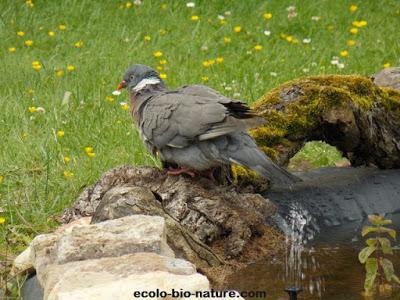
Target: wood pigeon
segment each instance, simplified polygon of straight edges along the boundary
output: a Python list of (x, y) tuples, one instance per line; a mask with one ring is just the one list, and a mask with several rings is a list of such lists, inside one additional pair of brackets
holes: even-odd
[(274, 184), (291, 184), (300, 180), (300, 179), (275, 164), (257, 146), (255, 142), (246, 130), (261, 124), (264, 120), (253, 113), (247, 105), (239, 101), (227, 98), (211, 88), (201, 85), (194, 85), (184, 86), (175, 90), (168, 90), (157, 72), (151, 68), (143, 65), (138, 64), (130, 67), (123, 77), (123, 81), (118, 85), (119, 90), (125, 88), (129, 91), (132, 115), (146, 146), (154, 156), (158, 153), (163, 164), (170, 166), (167, 174), (176, 175), (184, 173), (194, 176), (212, 170), (218, 167), (228, 166), (233, 163), (255, 170)]

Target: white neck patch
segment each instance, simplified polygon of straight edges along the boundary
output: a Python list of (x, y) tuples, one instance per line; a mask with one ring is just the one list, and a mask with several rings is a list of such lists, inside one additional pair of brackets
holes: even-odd
[(149, 77), (151, 78), (146, 78), (140, 81), (133, 89), (133, 91), (137, 92), (141, 90), (146, 86), (149, 85), (153, 85), (157, 84), (161, 82), (160, 79), (159, 79), (155, 77)]

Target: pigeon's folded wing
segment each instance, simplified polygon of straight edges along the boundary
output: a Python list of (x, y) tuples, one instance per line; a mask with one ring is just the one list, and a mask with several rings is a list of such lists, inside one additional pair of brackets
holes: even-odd
[(219, 100), (212, 93), (208, 95), (196, 95), (177, 92), (170, 92), (159, 95), (147, 103), (141, 112), (140, 128), (145, 140), (149, 142), (159, 149), (168, 146), (180, 148), (185, 147), (194, 142), (202, 140), (210, 139), (237, 131), (241, 131), (259, 125), (264, 119), (256, 117), (246, 105), (238, 101), (234, 101), (224, 97)]

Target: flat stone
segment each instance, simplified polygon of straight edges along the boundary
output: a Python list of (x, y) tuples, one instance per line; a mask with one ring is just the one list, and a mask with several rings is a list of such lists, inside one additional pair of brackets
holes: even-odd
[(90, 225), (80, 225), (74, 226), (70, 232), (64, 232), (57, 243), (56, 256), (57, 263), (64, 263), (72, 261), (106, 257), (115, 257), (138, 252), (152, 252), (163, 255), (173, 257), (174, 255), (166, 242), (165, 222), (163, 218), (158, 216), (135, 215)]
[[(108, 300), (112, 299), (125, 300), (130, 300), (134, 299), (134, 291), (141, 291), (149, 292), (154, 291), (165, 291), (170, 294), (172, 290), (181, 291), (188, 291), (192, 292), (209, 289), (209, 282), (205, 276), (197, 273), (190, 275), (178, 275), (160, 271), (141, 274), (137, 274), (122, 278), (116, 276), (111, 278), (106, 281), (99, 282), (102, 278), (103, 274), (96, 273), (88, 274), (84, 277), (65, 278), (56, 285), (52, 292), (48, 295), (47, 300), (69, 300), (73, 299), (86, 300)], [(83, 280), (87, 283), (83, 287), (81, 282)], [(179, 297), (175, 299), (186, 299), (186, 297)], [(194, 296), (189, 298), (196, 299)]]
[[(111, 257), (70, 262), (63, 264), (56, 264), (48, 266), (46, 280), (41, 283), (45, 291), (45, 297), (48, 299), (69, 299), (64, 297), (70, 296), (70, 299), (107, 299), (98, 295), (110, 295), (115, 292), (115, 296), (108, 299), (129, 299), (123, 297), (128, 297), (133, 298), (132, 294), (135, 286), (147, 285), (149, 289), (160, 289), (169, 288), (174, 280), (174, 275), (178, 278), (182, 288), (186, 286), (185, 280), (189, 281), (195, 278), (201, 283), (195, 287), (208, 289), (208, 280), (203, 276), (196, 273), (196, 267), (188, 261), (159, 255), (154, 253), (135, 253), (116, 257)], [(154, 275), (157, 280), (149, 280)], [(144, 282), (139, 282), (142, 280), (149, 281), (151, 284)], [(191, 283), (187, 286), (191, 287), (195, 283)]]

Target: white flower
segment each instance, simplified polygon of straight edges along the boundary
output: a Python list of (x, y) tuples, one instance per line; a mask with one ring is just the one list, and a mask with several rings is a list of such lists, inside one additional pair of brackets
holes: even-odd
[(304, 39), (303, 40), (304, 45), (305, 44), (309, 44), (311, 42), (311, 38), (306, 38)]
[(115, 96), (117, 96), (121, 94), (121, 91), (117, 90), (115, 90), (111, 93)]
[(313, 21), (318, 21), (322, 18), (319, 16), (312, 16), (311, 19)]
[(226, 11), (224, 14), (227, 16), (230, 16), (231, 14), (231, 12), (230, 11)]
[(218, 18), (219, 20), (223, 20), (226, 18), (222, 15), (218, 15), (217, 19)]
[(346, 66), (342, 63), (338, 63), (340, 64), (337, 64), (337, 67), (340, 69), (342, 69)]
[(333, 56), (335, 57), (332, 57), (331, 64), (334, 65), (338, 65), (339, 63), (339, 58), (337, 56)]
[(135, 0), (134, 3), (134, 5), (139, 6), (143, 3), (142, 2), (141, 0)]
[(36, 110), (36, 112), (40, 113), (44, 113), (47, 111), (42, 107), (37, 107)]
[(275, 77), (278, 75), (276, 72), (270, 72), (270, 76)]
[(268, 30), (265, 30), (263, 33), (265, 34), (263, 35), (270, 36), (271, 34), (272, 33)]
[(190, 2), (186, 3), (186, 5), (188, 8), (192, 8), (195, 7), (195, 3), (193, 2)]
[(302, 69), (303, 73), (308, 73), (309, 72), (309, 68), (304, 68)]
[(285, 9), (289, 12), (297, 10), (295, 9), (297, 8), (293, 5), (290, 6)]
[(202, 52), (203, 51), (208, 51), (208, 46), (204, 45), (201, 47)]
[(127, 105), (127, 102), (120, 102), (118, 103), (122, 106)]

